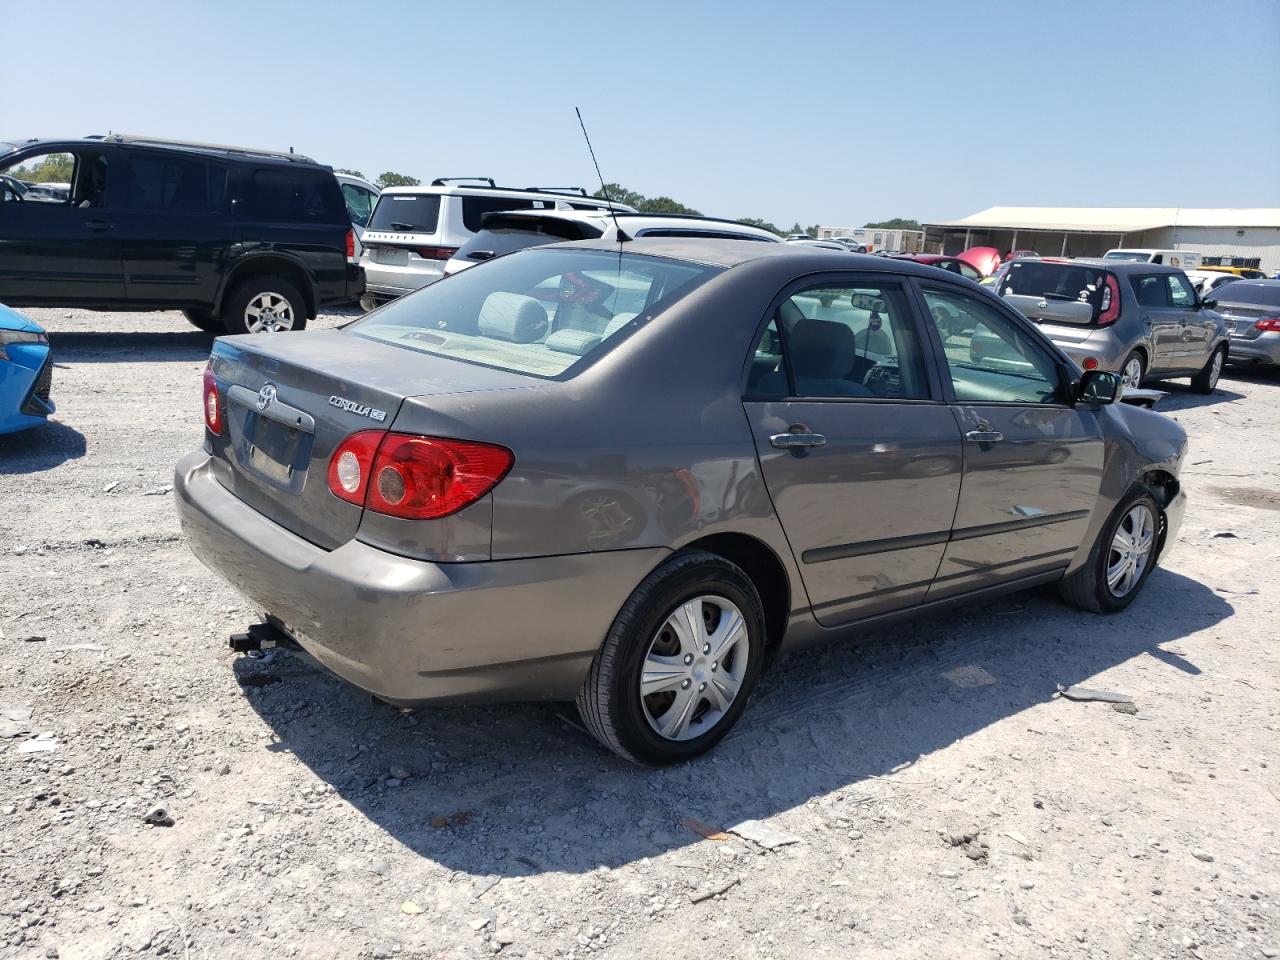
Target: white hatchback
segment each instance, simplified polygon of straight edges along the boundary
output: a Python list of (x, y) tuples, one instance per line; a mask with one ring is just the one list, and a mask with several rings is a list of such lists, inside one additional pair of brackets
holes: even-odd
[[(370, 310), (440, 279), (450, 258), (480, 230), (482, 217), (488, 213), (518, 209), (599, 211), (609, 209), (609, 202), (592, 197), (580, 188), (504, 188), (485, 178), (438, 178), (428, 186), (392, 187), (383, 190), (362, 238), (365, 249), (360, 262), (365, 274), (365, 294), (360, 301), (363, 309)], [(630, 206), (612, 204), (617, 210), (632, 211)]]

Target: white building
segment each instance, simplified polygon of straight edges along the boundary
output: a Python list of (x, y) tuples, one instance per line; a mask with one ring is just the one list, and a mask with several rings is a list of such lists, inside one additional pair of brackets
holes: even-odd
[(921, 250), (924, 236), (923, 231), (889, 229), (866, 227), (848, 227), (820, 226), (817, 231), (817, 239), (833, 239), (843, 237), (851, 238), (868, 247), (868, 252), (883, 250), (906, 252), (917, 252)]
[(926, 249), (953, 254), (973, 246), (992, 246), (1000, 251), (1029, 249), (1046, 256), (1097, 256), (1114, 247), (1177, 249), (1197, 252), (1206, 256), (1229, 256), (1260, 260), (1260, 268), (1273, 276), (1280, 268), (1280, 208), (1103, 208), (993, 207), (960, 220), (925, 225)]

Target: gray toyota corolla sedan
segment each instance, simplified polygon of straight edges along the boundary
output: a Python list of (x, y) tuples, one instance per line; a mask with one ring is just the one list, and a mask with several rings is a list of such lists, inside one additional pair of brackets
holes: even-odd
[[(1179, 524), (1186, 504), (1177, 479), (1187, 440), (1174, 421), (1115, 401), (1117, 374), (1081, 370), (1007, 303), (959, 276), (909, 262), (739, 241), (656, 239), (613, 244), (592, 241), (530, 249), (460, 272), (337, 330), (217, 339), (204, 380), (205, 445), (178, 463), (175, 484), (182, 523), (195, 554), (262, 608), (266, 620), (237, 641), (242, 648), (268, 636), (299, 645), (336, 673), (391, 703), (575, 697), (587, 726), (610, 749), (641, 763), (675, 762), (711, 748), (737, 720), (777, 649), (824, 640), (901, 616), (1056, 580), (1065, 598), (1095, 612), (1119, 611), (1132, 601)], [(940, 336), (959, 312), (967, 328), (1004, 346), (973, 355), (964, 335)]]

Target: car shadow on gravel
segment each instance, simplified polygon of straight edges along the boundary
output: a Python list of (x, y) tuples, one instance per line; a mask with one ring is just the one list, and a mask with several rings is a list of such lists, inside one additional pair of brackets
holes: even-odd
[[(426, 709), (407, 715), (379, 703), (294, 655), (276, 651), (268, 660), (239, 659), (233, 667), (252, 704), (275, 735), (267, 749), (289, 752), (404, 847), (396, 856), (411, 862), (416, 855), (480, 879), (614, 867), (698, 842), (699, 836), (680, 823), (686, 818), (721, 827), (802, 808), (811, 799), (839, 792), (853, 820), (864, 814), (858, 795), (875, 778), (890, 778), (936, 751), (1053, 697), (1057, 686), (1088, 682), (1099, 673), (1135, 657), (1150, 656), (1167, 696), (1192, 698), (1199, 669), (1177, 650), (1176, 641), (1225, 620), (1233, 608), (1210, 587), (1158, 567), (1131, 608), (1111, 617), (1091, 616), (1063, 606), (1049, 591), (1021, 594), (866, 634), (860, 644), (838, 644), (795, 653), (769, 668), (737, 729), (710, 754), (692, 763), (662, 770), (633, 767), (599, 748), (579, 727), (571, 705), (540, 705)], [(1133, 725), (1160, 705), (1138, 701), (1136, 717), (1061, 699), (1061, 710), (1104, 710), (1097, 724)], [(928, 760), (920, 770), (907, 770), (898, 787), (928, 802)], [(1045, 751), (1057, 749), (1051, 722), (1043, 738)]]
[(1221, 382), (1212, 394), (1202, 394), (1192, 391), (1187, 384), (1166, 382), (1157, 384), (1153, 387), (1168, 394), (1155, 405), (1156, 412), (1168, 414), (1223, 403), (1244, 400), (1244, 395), (1226, 388)]
[(0, 436), (0, 476), (36, 473), (54, 468), (67, 461), (82, 458), (86, 451), (86, 439), (80, 432), (62, 422), (50, 421), (44, 424), (15, 433)]
[(202, 361), (207, 359), (212, 347), (214, 335), (199, 331), (175, 333), (169, 332), (77, 332), (53, 332), (49, 333), (52, 352), (59, 363), (95, 363), (169, 361)]

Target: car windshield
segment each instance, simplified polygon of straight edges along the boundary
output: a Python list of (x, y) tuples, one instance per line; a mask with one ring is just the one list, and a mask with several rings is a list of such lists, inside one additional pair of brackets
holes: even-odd
[(440, 205), (440, 195), (390, 194), (385, 193), (380, 196), (366, 229), (377, 231), (425, 233), (434, 233), (437, 228)]
[(557, 220), (541, 220), (530, 218), (500, 218), (496, 220), (486, 218), (486, 226), (458, 251), (457, 257), (474, 260), (485, 260), (527, 248), (567, 240), (589, 239), (600, 236), (602, 232), (597, 228), (577, 221)]
[(1101, 304), (1107, 271), (1075, 263), (1056, 263), (1027, 258), (1010, 262), (998, 289), (1001, 295), (1022, 295), (1061, 301), (1073, 301), (1091, 304), (1096, 313)]
[(391, 303), (347, 328), (353, 333), (396, 346), (514, 372), (549, 378), (570, 377), (718, 272), (719, 268), (634, 254), (575, 249), (533, 249), (509, 256), (477, 268), (458, 272)]
[(1213, 291), (1212, 296), (1219, 301), (1224, 302), (1272, 307), (1280, 307), (1280, 281), (1256, 282), (1238, 280), (1222, 285)]
[(1150, 254), (1144, 252), (1128, 251), (1111, 251), (1104, 254), (1104, 259), (1131, 262), (1150, 262)]

